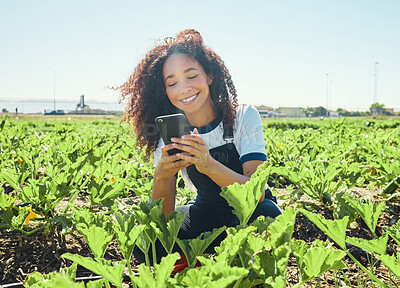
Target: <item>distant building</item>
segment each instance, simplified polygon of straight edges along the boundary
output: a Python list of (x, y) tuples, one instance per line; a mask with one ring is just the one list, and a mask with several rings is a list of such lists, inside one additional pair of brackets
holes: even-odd
[(273, 108), (269, 106), (262, 105), (260, 106), (255, 106), (259, 113), (262, 119), (263, 118), (276, 117)]
[(385, 108), (386, 111), (391, 114), (395, 114), (394, 108)]
[(278, 117), (296, 117), (298, 118), (302, 117), (306, 117), (306, 115), (303, 111), (303, 108), (301, 107), (280, 107), (274, 111), (280, 116)]
[(332, 118), (336, 117), (340, 117), (339, 113), (336, 111), (329, 111), (329, 117), (333, 117)]

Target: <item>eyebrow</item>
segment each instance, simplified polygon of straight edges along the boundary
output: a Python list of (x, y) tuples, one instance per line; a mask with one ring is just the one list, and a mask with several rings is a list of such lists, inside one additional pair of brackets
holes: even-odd
[[(185, 74), (191, 71), (196, 70), (198, 71), (199, 69), (192, 67), (193, 68), (189, 68), (185, 70), (184, 69), (184, 74)], [(165, 81), (169, 79), (170, 78), (172, 78), (176, 76), (173, 74), (169, 75), (165, 78)]]

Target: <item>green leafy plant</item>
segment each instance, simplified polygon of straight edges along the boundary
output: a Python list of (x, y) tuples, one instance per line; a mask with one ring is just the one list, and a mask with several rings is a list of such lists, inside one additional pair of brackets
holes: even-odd
[(185, 255), (188, 263), (188, 268), (194, 268), (197, 261), (197, 257), (202, 255), (207, 248), (226, 228), (225, 226), (213, 229), (211, 232), (204, 232), (196, 238), (192, 239), (176, 239), (177, 243)]
[(364, 202), (360, 201), (355, 198), (348, 195), (345, 199), (359, 214), (361, 216), (365, 223), (373, 234), (376, 239), (377, 237), (375, 231), (377, 224), (378, 218), (381, 213), (385, 208), (385, 202), (381, 202), (380, 204), (376, 205), (371, 201)]
[(151, 287), (158, 288), (169, 287), (173, 287), (171, 283), (170, 276), (176, 262), (179, 258), (179, 253), (176, 253), (168, 255), (162, 259), (160, 264), (155, 264), (153, 273), (149, 267), (143, 264), (139, 265), (138, 269), (139, 277), (131, 276), (132, 282), (136, 284), (139, 288), (143, 287), (144, 288)]
[(295, 255), (299, 270), (300, 270), (300, 282), (293, 287), (299, 287), (308, 281), (320, 275), (326, 271), (342, 269), (346, 267), (345, 263), (341, 260), (346, 254), (346, 252), (332, 248), (328, 247), (328, 243), (325, 243), (318, 241), (313, 242), (311, 246), (302, 241), (292, 240), (291, 244), (293, 253)]
[(252, 175), (251, 179), (242, 185), (235, 183), (226, 187), (223, 187), (220, 195), (226, 199), (229, 204), (233, 209), (233, 213), (237, 216), (241, 224), (242, 225), (246, 225), (254, 211), (266, 187), (266, 184), (270, 173), (270, 169), (269, 165), (266, 161), (263, 165), (258, 166), (257, 171)]
[[(122, 283), (123, 279), (122, 275), (124, 270), (126, 266), (126, 259), (119, 262), (114, 262), (108, 261), (104, 259), (93, 259), (88, 257), (84, 257), (76, 254), (66, 253), (61, 256), (64, 258), (72, 261), (84, 267), (105, 278), (109, 282), (113, 283), (117, 287), (122, 287)], [(109, 286), (108, 282), (105, 286)]]

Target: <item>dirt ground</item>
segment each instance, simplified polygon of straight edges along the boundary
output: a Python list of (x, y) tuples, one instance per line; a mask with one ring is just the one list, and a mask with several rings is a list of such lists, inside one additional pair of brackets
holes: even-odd
[[(63, 235), (58, 227), (47, 237), (42, 233), (27, 236), (18, 231), (7, 232), (0, 229), (0, 284), (6, 284), (24, 281), (28, 274), (37, 271), (45, 274), (58, 270), (63, 267), (69, 266), (71, 262), (59, 257), (66, 252), (93, 257), (84, 238), (77, 232), (67, 235)], [(348, 266), (340, 273), (330, 271), (302, 286), (305, 287), (335, 287), (335, 282), (341, 284), (336, 286), (363, 287), (372, 287), (368, 277), (361, 271), (351, 259), (346, 257), (345, 261)], [(317, 239), (324, 241), (332, 241), (310, 221), (299, 212), (296, 218), (293, 238), (303, 240), (309, 243)], [(384, 232), (383, 227), (395, 224), (400, 216), (400, 201), (388, 203), (378, 222), (376, 232), (379, 237)], [(352, 229), (347, 230), (347, 235), (371, 239), (372, 235), (360, 217)], [(292, 255), (289, 260), (288, 273), (288, 280), (289, 286), (295, 285), (298, 281), (299, 274), (295, 259)], [(115, 239), (110, 244), (106, 252), (105, 259), (117, 261), (123, 259)], [(377, 261), (374, 270), (375, 275), (390, 286), (389, 272), (384, 265)], [(351, 253), (362, 263), (368, 266), (368, 257), (364, 250), (353, 248)], [(355, 192), (364, 198), (375, 198), (381, 191), (370, 191), (366, 189), (360, 189)], [(319, 213), (332, 220), (332, 212), (314, 203), (314, 213)], [(400, 252), (400, 249), (389, 236), (388, 253)], [(77, 277), (93, 276), (93, 273), (79, 266), (77, 273)], [(80, 198), (75, 204), (79, 206), (85, 205), (87, 199)], [(297, 202), (313, 204), (309, 199), (303, 197)], [(283, 194), (287, 192), (283, 189), (279, 189), (278, 193)], [(132, 259), (132, 267), (139, 265)], [(343, 274), (347, 277), (345, 281)]]

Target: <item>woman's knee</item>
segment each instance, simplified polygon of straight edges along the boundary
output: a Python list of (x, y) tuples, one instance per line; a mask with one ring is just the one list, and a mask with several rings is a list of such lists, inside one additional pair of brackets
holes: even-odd
[(274, 218), (282, 214), (282, 212), (278, 205), (276, 203), (269, 199), (265, 198), (264, 201), (259, 204), (258, 205), (250, 219), (250, 222), (252, 222), (260, 216), (269, 217)]

